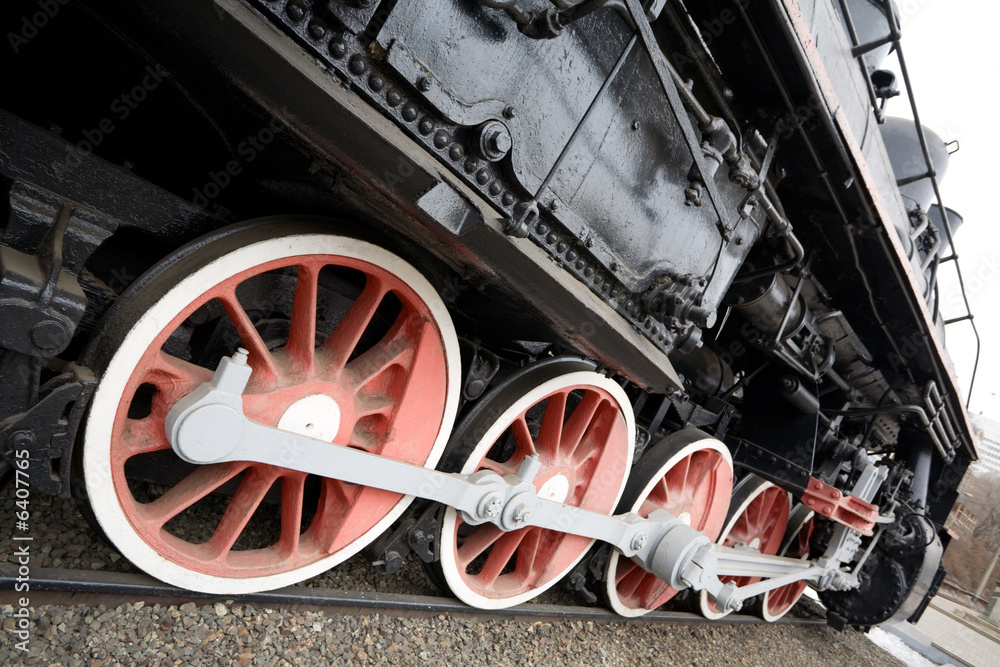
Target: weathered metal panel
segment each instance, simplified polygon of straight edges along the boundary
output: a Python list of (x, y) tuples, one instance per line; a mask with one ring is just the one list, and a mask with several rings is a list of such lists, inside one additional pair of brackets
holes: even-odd
[[(757, 235), (752, 223), (739, 230), (747, 244), (743, 248), (725, 249), (711, 206), (687, 207), (683, 193), (693, 156), (647, 53), (631, 41), (632, 31), (616, 10), (600, 10), (569, 26), (556, 40), (537, 40), (521, 34), (505, 12), (448, 0), (428, 3), (401, 1), (379, 34), (378, 43), (387, 50), (387, 61), (404, 77), (417, 83), (425, 98), (450, 120), (470, 127), (493, 119), (504, 123), (513, 138), (510, 169), (528, 197), (536, 197), (542, 204), (560, 203), (555, 215), (632, 292), (644, 291), (661, 274), (716, 275), (723, 279), (710, 291), (720, 299), (743, 255)], [(740, 195), (723, 177), (717, 179), (727, 210), (733, 211)], [(734, 260), (716, 268), (719, 253)], [(601, 89), (610, 76), (610, 83), (602, 96)]]

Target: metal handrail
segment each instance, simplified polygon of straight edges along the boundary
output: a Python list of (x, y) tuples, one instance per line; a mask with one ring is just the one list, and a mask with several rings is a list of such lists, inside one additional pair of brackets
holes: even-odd
[[(947, 210), (944, 205), (925, 133), (921, 122), (901, 45), (901, 31), (892, 8), (891, 0), (881, 0), (887, 21), (889, 35), (863, 45), (859, 44), (851, 13), (846, 0), (839, 0), (851, 41), (852, 53), (862, 69), (863, 77), (867, 84), (874, 112), (879, 123), (884, 122), (884, 115), (875, 103), (875, 94), (863, 55), (890, 42), (898, 61), (903, 82), (906, 89), (920, 146), (927, 169), (926, 174), (897, 180), (897, 187), (924, 179), (930, 179), (941, 215), (944, 230), (952, 251), (948, 257), (942, 258), (939, 264), (953, 262), (966, 311), (965, 315), (943, 321), (945, 325), (966, 321), (970, 323), (976, 342), (975, 358), (965, 405), (968, 409), (971, 398), (980, 359), (981, 341), (968, 298), (950, 225)], [(939, 303), (935, 298), (932, 315), (933, 319), (937, 320)]]

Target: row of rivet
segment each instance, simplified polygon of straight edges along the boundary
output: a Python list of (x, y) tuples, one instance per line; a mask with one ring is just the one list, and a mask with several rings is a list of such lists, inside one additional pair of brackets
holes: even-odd
[[(489, 195), (498, 200), (503, 207), (511, 209), (517, 201), (513, 194), (505, 191), (499, 179), (488, 169), (471, 157), (462, 165), (467, 174), (473, 174), (477, 184), (485, 188)], [(342, 35), (337, 34), (328, 42), (327, 51), (336, 60), (344, 59), (348, 51), (348, 46)], [(311, 19), (307, 27), (308, 37), (317, 42), (323, 42), (330, 32), (326, 24), (317, 19)], [(285, 15), (295, 23), (302, 23), (308, 11), (296, 0), (286, 4)], [(355, 54), (348, 60), (348, 70), (357, 77), (363, 76), (368, 67), (367, 59), (362, 55)], [(367, 79), (367, 87), (376, 94), (382, 91), (388, 83), (386, 77), (376, 70)], [(402, 103), (405, 94), (398, 88), (390, 87), (385, 96), (385, 103), (393, 109)], [(418, 106), (411, 102), (403, 105), (399, 115), (404, 121), (414, 122), (420, 114)], [(443, 152), (448, 146), (452, 138), (446, 130), (438, 130), (432, 140), (434, 147)], [(461, 162), (465, 156), (465, 150), (461, 143), (456, 142), (445, 152), (453, 162)], [(426, 115), (418, 124), (417, 129), (421, 135), (428, 136), (436, 129), (435, 121)], [(428, 78), (422, 77), (416, 85), (426, 92), (432, 84)]]
[[(478, 161), (471, 157), (462, 165), (467, 174), (475, 174), (474, 178), (478, 185), (485, 187), (490, 196), (499, 200), (502, 206), (508, 209), (512, 208), (517, 201), (512, 193), (504, 191), (502, 184), (487, 168), (479, 165)], [(315, 42), (325, 41), (330, 31), (325, 23), (315, 18), (309, 21), (306, 31), (308, 36)], [(348, 52), (348, 46), (342, 35), (337, 34), (331, 39), (326, 49), (335, 60), (342, 60)], [(306, 18), (308, 11), (299, 0), (293, 0), (286, 5), (285, 16), (296, 23), (300, 23)], [(364, 74), (368, 67), (366, 57), (356, 53), (348, 60), (348, 71), (359, 77)], [(368, 76), (367, 85), (370, 90), (377, 93), (384, 89), (387, 82), (386, 77), (377, 71)], [(392, 86), (386, 94), (385, 102), (392, 108), (398, 107), (403, 101), (403, 92)], [(419, 115), (419, 108), (411, 102), (402, 107), (400, 115), (404, 121), (411, 122), (415, 121)], [(439, 130), (432, 139), (435, 148), (443, 151), (452, 139), (446, 130)], [(448, 157), (454, 162), (461, 162), (465, 156), (465, 148), (457, 142), (447, 150)], [(424, 137), (429, 135), (435, 130), (435, 123), (428, 115), (419, 122), (417, 129)], [(417, 82), (417, 86), (426, 92), (431, 87), (431, 81), (424, 76)]]
[[(616, 310), (645, 331), (647, 336), (667, 351), (674, 338), (663, 325), (644, 313), (640, 304), (628, 297), (627, 290), (612, 275), (604, 276), (579, 255), (575, 248), (576, 238), (568, 234), (569, 241), (543, 222), (539, 222), (533, 231), (536, 242), (554, 252), (575, 275), (599, 294), (609, 298)], [(434, 147), (448, 156), (455, 163), (460, 163), (465, 173), (474, 177), (474, 181), (508, 210), (518, 202), (512, 193), (505, 192), (499, 180), (473, 156), (467, 157), (463, 145), (457, 141), (449, 146), (452, 136), (443, 128), (434, 133), (437, 123), (427, 114), (417, 125), (418, 132), (426, 138), (434, 132), (431, 141)], [(398, 88), (390, 85), (384, 96), (385, 104), (394, 111), (403, 104), (397, 115), (409, 123), (416, 121), (420, 114), (420, 108), (413, 102), (403, 103), (406, 94)], [(343, 60), (350, 48), (342, 35), (335, 33), (326, 46), (327, 53), (335, 60)], [(306, 34), (313, 42), (324, 42), (332, 31), (320, 20), (314, 18), (307, 23)], [(310, 11), (298, 0), (291, 0), (285, 7), (285, 16), (294, 23), (302, 23)], [(368, 59), (359, 53), (348, 59), (348, 71), (357, 77), (364, 75), (368, 68)], [(374, 93), (380, 93), (388, 83), (386, 76), (375, 70), (367, 78), (367, 88)], [(430, 79), (422, 78), (414, 85), (426, 92), (431, 86)], [(276, 0), (262, 0), (266, 4), (272, 4)]]
[(597, 273), (592, 265), (582, 258), (574, 246), (575, 239), (571, 242), (549, 226), (546, 222), (539, 222), (532, 231), (540, 244), (551, 246), (550, 251), (557, 255), (560, 259), (565, 258), (565, 265), (574, 271), (578, 278), (590, 285), (591, 289), (597, 293), (606, 295), (613, 303), (618, 311), (646, 330), (648, 336), (656, 342), (665, 343), (673, 338), (669, 336), (666, 328), (650, 316), (644, 314), (642, 306), (634, 300), (628, 298), (628, 294), (620, 284)]

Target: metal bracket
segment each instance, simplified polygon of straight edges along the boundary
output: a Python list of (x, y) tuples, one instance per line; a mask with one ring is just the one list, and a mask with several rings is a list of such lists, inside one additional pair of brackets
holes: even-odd
[(803, 503), (820, 515), (848, 527), (860, 534), (871, 537), (874, 533), (874, 528), (879, 516), (878, 507), (852, 495), (844, 495), (840, 490), (813, 477), (809, 481), (806, 489), (802, 496)]
[(377, 541), (366, 550), (374, 567), (382, 574), (394, 574), (406, 564), (406, 557), (413, 552), (424, 562), (432, 562), (439, 559), (440, 526), (442, 506), (436, 503), (431, 505), (418, 516), (412, 516), (403, 521), (395, 530)]
[(26, 472), (30, 484), (41, 492), (66, 498), (70, 496), (69, 478), (72, 448), (74, 444), (78, 427), (97, 383), (96, 378), (89, 369), (69, 364), (66, 372), (47, 382), (39, 391), (43, 397), (28, 410), (8, 419), (0, 433), (0, 440), (3, 458), (13, 466)]
[(89, 302), (78, 280), (85, 259), (118, 227), (116, 222), (26, 182), (16, 181), (9, 191), (10, 211), (0, 249), (0, 346), (31, 356), (53, 356), (66, 350)]

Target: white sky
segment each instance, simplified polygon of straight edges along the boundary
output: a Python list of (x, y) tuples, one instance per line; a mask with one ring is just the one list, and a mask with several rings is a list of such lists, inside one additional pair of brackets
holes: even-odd
[[(1000, 290), (1000, 226), (996, 212), (1000, 198), (1000, 139), (996, 111), (1000, 106), (1000, 47), (1000, 3), (966, 0), (897, 0), (902, 20), (902, 46), (922, 121), (945, 141), (959, 140), (961, 150), (952, 156), (942, 187), (943, 204), (963, 215), (965, 223), (955, 238), (966, 288), (982, 344), (970, 409), (1000, 420)], [(957, 323), (947, 327), (947, 344), (964, 390), (968, 388), (975, 352), (975, 342), (968, 323)], [(943, 266), (940, 276), (942, 310), (947, 318), (965, 314), (954, 277), (953, 264)], [(910, 116), (905, 94), (889, 101), (888, 115)], [(895, 55), (890, 55), (884, 66), (895, 68)]]

